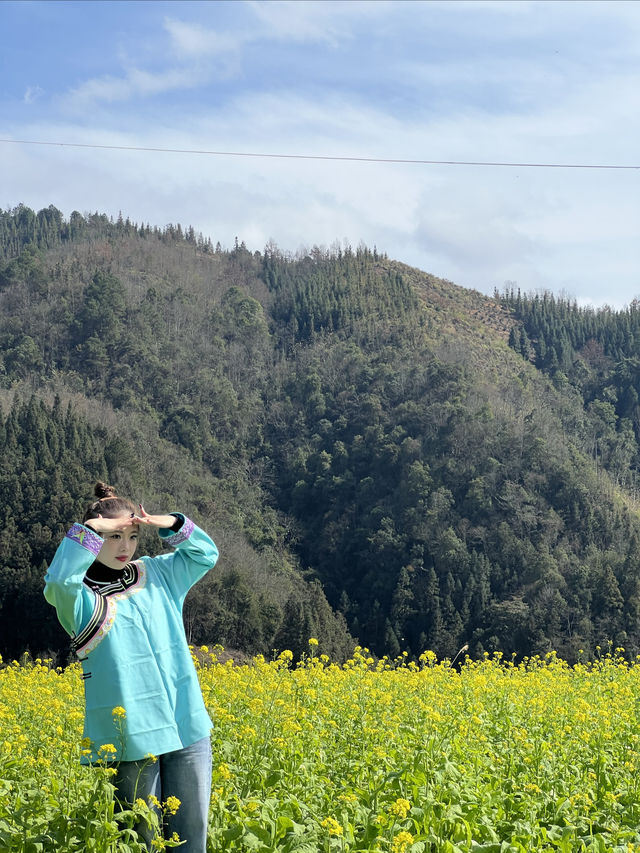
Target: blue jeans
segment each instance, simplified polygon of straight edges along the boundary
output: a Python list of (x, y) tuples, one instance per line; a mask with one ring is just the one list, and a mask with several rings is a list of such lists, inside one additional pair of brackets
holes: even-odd
[[(164, 803), (171, 796), (177, 797), (181, 803), (175, 815), (166, 814), (164, 831), (165, 837), (170, 838), (175, 831), (185, 843), (178, 848), (183, 853), (206, 853), (207, 832), (212, 772), (211, 738), (207, 737), (183, 749), (158, 756), (156, 761), (144, 760), (119, 763), (115, 779), (116, 793), (119, 799), (132, 803), (139, 797), (148, 802), (149, 796), (155, 796), (160, 803)], [(135, 828), (150, 848), (155, 833), (142, 821)]]

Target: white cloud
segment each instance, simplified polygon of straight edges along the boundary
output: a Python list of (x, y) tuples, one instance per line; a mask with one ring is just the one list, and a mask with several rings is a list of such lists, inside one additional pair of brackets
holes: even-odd
[(173, 18), (165, 18), (164, 26), (170, 37), (173, 52), (182, 58), (187, 58), (225, 55), (238, 50), (248, 39), (246, 34), (236, 34), (222, 33), (202, 25), (189, 23)]
[(125, 102), (135, 98), (158, 95), (163, 93), (186, 89), (194, 89), (202, 82), (201, 77), (193, 68), (171, 68), (161, 72), (151, 72), (131, 67), (120, 77), (109, 75), (88, 80), (73, 90), (62, 99), (66, 106), (78, 109), (85, 109), (92, 104)]
[(36, 101), (44, 95), (44, 90), (39, 86), (28, 86), (24, 94), (23, 99), (25, 103), (30, 104)]
[(390, 0), (333, 0), (329, 3), (324, 0), (270, 0), (266, 3), (259, 0), (246, 0), (246, 4), (254, 13), (262, 28), (262, 36), (274, 38), (282, 41), (305, 42), (325, 42), (334, 47), (353, 36), (353, 27), (367, 18), (385, 16), (389, 10)]

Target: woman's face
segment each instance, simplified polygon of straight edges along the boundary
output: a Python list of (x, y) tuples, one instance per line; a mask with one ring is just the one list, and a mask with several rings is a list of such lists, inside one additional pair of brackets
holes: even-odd
[(120, 569), (133, 559), (137, 544), (139, 532), (137, 524), (131, 524), (129, 515), (123, 514), (122, 519), (122, 527), (114, 531), (103, 534), (104, 542), (97, 557), (100, 562), (112, 569)]

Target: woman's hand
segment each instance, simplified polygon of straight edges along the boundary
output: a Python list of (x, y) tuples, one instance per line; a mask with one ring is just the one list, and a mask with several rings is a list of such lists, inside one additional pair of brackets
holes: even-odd
[(148, 515), (141, 504), (139, 506), (140, 510), (139, 514), (133, 516), (130, 522), (134, 523), (148, 525), (160, 528), (169, 529), (173, 527), (177, 520), (175, 516), (171, 515)]
[(89, 527), (101, 535), (112, 533), (123, 530), (127, 527), (131, 526), (135, 523), (133, 514), (128, 514), (115, 517), (104, 517), (100, 514), (95, 518), (91, 518), (84, 522), (85, 527)]

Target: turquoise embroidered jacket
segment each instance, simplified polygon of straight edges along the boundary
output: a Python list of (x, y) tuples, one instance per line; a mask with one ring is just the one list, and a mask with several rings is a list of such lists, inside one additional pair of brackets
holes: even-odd
[[(159, 530), (160, 537), (176, 551), (155, 557), (143, 557), (126, 565), (124, 573), (114, 573), (114, 581), (94, 582), (84, 577), (105, 540), (90, 528), (74, 523), (57, 549), (45, 578), (45, 598), (56, 608), (59, 621), (72, 638), (72, 645), (82, 665), (85, 694), (85, 717), (84, 736), (91, 748), (81, 758), (82, 763), (92, 763), (100, 758), (113, 757), (111, 750), (99, 750), (105, 744), (115, 747), (116, 760), (130, 761), (181, 749), (207, 736), (212, 724), (205, 706), (183, 626), (182, 608), (187, 592), (217, 561), (219, 551), (209, 536), (181, 513), (173, 514), (184, 521), (179, 531)], [(113, 715), (113, 708), (124, 707), (126, 716)]]

